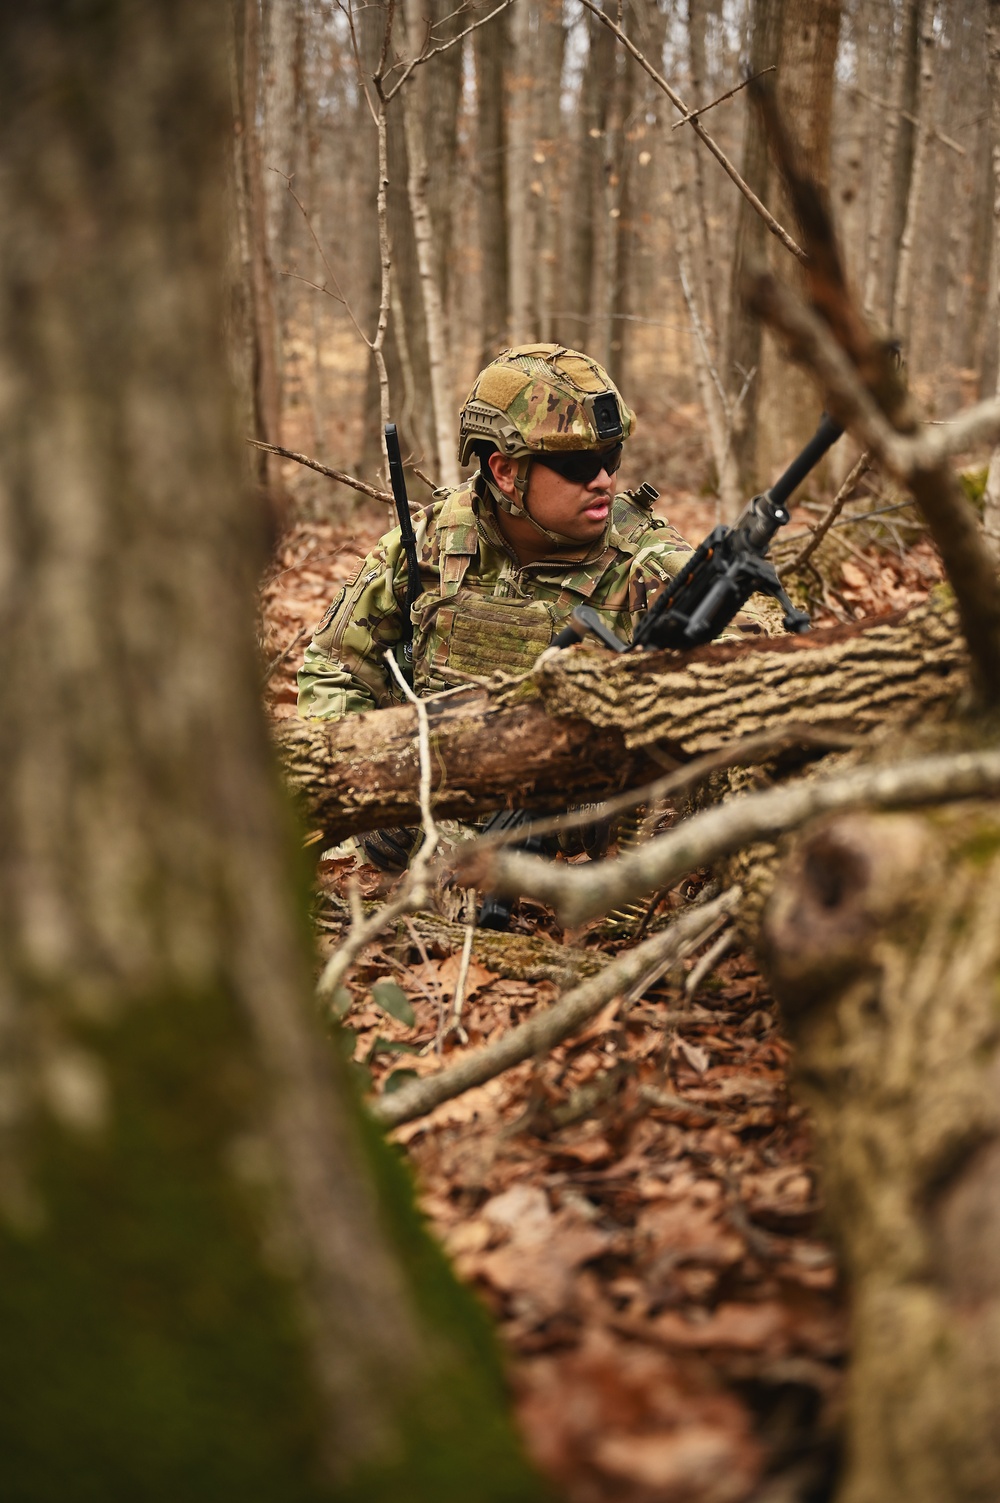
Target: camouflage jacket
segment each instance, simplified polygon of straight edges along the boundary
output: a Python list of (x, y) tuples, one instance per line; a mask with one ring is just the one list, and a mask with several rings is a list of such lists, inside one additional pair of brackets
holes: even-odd
[[(678, 532), (627, 492), (616, 497), (606, 533), (596, 544), (576, 554), (553, 554), (553, 558), (521, 566), (500, 532), (490, 505), (470, 482), (433, 503), (415, 525), (422, 590), (412, 609), (414, 687), (421, 696), (497, 670), (527, 671), (579, 603), (590, 603), (623, 640), (628, 640), (648, 601), (691, 551)], [(398, 528), (382, 537), (350, 583), (342, 587), (317, 628), (298, 675), (298, 709), (303, 718), (330, 718), (386, 705), (399, 699), (383, 654), (401, 643), (407, 566)]]

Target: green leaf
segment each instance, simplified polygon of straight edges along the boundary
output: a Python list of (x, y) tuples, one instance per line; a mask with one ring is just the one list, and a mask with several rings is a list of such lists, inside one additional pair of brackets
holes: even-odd
[(335, 991), (329, 1003), (330, 1014), (337, 1019), (344, 1018), (353, 1005), (353, 994), (345, 986), (338, 986)]
[(382, 979), (374, 983), (371, 990), (372, 1000), (387, 1014), (408, 1027), (414, 1027), (416, 1019), (412, 1006), (404, 991), (393, 980)]
[(419, 1074), (412, 1069), (402, 1068), (394, 1070), (387, 1078), (383, 1088), (383, 1095), (392, 1094), (401, 1088), (420, 1078)]

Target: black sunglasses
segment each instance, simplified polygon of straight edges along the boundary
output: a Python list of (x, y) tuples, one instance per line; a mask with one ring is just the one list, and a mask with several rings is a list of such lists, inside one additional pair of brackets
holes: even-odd
[(604, 470), (610, 475), (616, 472), (621, 464), (623, 449), (622, 443), (602, 451), (543, 452), (532, 456), (535, 460), (573, 484), (588, 485)]

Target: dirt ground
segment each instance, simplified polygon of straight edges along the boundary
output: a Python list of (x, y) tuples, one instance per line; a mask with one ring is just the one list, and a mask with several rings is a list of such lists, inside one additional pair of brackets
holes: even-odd
[[(416, 1172), (423, 1209), (457, 1266), (494, 1315), (508, 1358), (516, 1408), (528, 1449), (567, 1503), (816, 1503), (830, 1496), (837, 1470), (836, 1430), (846, 1352), (846, 1315), (834, 1251), (825, 1236), (809, 1127), (790, 1090), (791, 1051), (753, 958), (735, 946), (700, 966), (721, 939), (715, 936), (637, 999), (612, 1002), (584, 1031), (543, 1059), (526, 1063), (395, 1133)], [(350, 977), (351, 1008), (341, 1023), (345, 1045), (373, 1091), (431, 1071), (497, 1036), (558, 996), (558, 982), (474, 948), (459, 1031), (447, 1027), (459, 972), (462, 923), (431, 930), (405, 923), (370, 949)], [(336, 586), (351, 575), (386, 520), (376, 504), (351, 533), (332, 522), (299, 523), (289, 531), (261, 588), (261, 645), (268, 709), (276, 719), (294, 714), (294, 674), (306, 642)], [(873, 614), (918, 601), (940, 576), (934, 555), (908, 510), (897, 510), (832, 534), (819, 577), (808, 576), (806, 594), (818, 622)], [(355, 854), (320, 862), (315, 911), (321, 956), (345, 925), (347, 883), (375, 899), (387, 881)], [(567, 938), (543, 909), (522, 903), (513, 930), (547, 939), (550, 977), (579, 950), (614, 952), (625, 942), (600, 925)], [(716, 521), (713, 503), (675, 489), (663, 507), (693, 543)], [(695, 900), (706, 879), (702, 872), (663, 897), (653, 921)], [(823, 507), (797, 511), (784, 557), (791, 558)], [(899, 502), (871, 486), (850, 503), (855, 517)], [(444, 890), (440, 899), (446, 919), (464, 919), (463, 893)], [(670, 452), (675, 457), (688, 437), (680, 419)]]

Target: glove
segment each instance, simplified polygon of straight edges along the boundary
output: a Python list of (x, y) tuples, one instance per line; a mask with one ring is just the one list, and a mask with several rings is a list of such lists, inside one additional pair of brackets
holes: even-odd
[(420, 833), (419, 829), (410, 827), (394, 827), (374, 831), (360, 837), (360, 844), (367, 860), (382, 872), (400, 872), (406, 869)]

